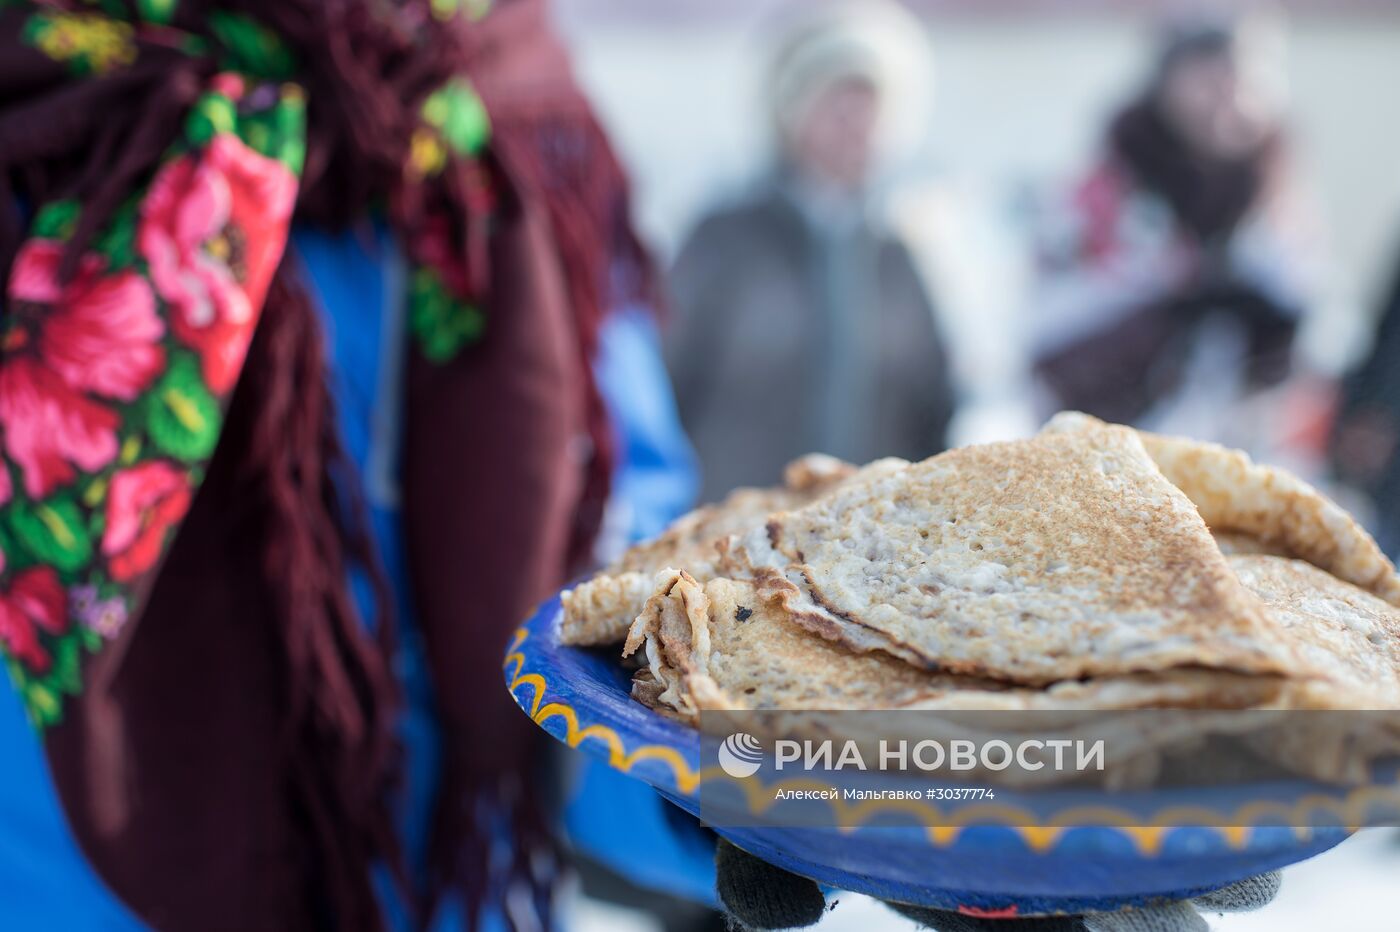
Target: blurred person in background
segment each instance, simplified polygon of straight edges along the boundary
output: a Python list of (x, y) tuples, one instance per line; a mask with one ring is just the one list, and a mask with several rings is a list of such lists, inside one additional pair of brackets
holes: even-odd
[(617, 403), (631, 393), (665, 391), (647, 323), (651, 267), (628, 225), (626, 182), (537, 0), (365, 2), (361, 0), (170, 0), (135, 4), (6, 3), (0, 13), (0, 306), (0, 647), (13, 688), (0, 688), (0, 927), (169, 930), (551, 928), (559, 863), (548, 831), (540, 732), (516, 710), (500, 680), (504, 648), (519, 619), (591, 558), (611, 478), (652, 511), (684, 508), (688, 486), (643, 481), (686, 454), (661, 415)]
[(1333, 466), (1338, 477), (1367, 496), (1375, 510), (1374, 530), (1379, 541), (1393, 559), (1400, 554), (1400, 263), (1396, 264), (1391, 283), (1384, 293), (1372, 349), (1360, 366), (1345, 380), (1333, 440)]
[(888, 454), (917, 460), (941, 450), (955, 400), (930, 298), (905, 245), (881, 222), (873, 194), (881, 134), (901, 73), (896, 64), (923, 55), (922, 26), (898, 6), (872, 2), (811, 7), (783, 40), (773, 60), (766, 89), (777, 141), (773, 165), (743, 200), (705, 216), (684, 243), (670, 277), (674, 317), (666, 344), (682, 420), (701, 457), (703, 499), (716, 499), (736, 486), (774, 483), (786, 462), (806, 452), (821, 451), (859, 463)]
[(1294, 333), (1317, 299), (1317, 272), (1308, 219), (1289, 171), (1284, 130), (1255, 60), (1237, 30), (1211, 25), (1178, 27), (1167, 33), (1145, 89), (1110, 122), (1102, 160), (1051, 213), (1039, 250), (1040, 275), (1032, 298), (1031, 351), (1044, 414), (1060, 408), (1079, 409), (1113, 421), (1255, 447), (1270, 440), (1249, 435), (1261, 424), (1279, 419), (1241, 417), (1241, 405), (1290, 376)]

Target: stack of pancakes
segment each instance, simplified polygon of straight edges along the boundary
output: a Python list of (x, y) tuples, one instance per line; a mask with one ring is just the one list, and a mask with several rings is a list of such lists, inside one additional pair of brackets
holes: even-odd
[(702, 710), (1037, 709), (1400, 709), (1400, 576), (1369, 535), (1340, 507), (1297, 478), (1223, 447), (1142, 433), (1077, 414), (1061, 414), (1031, 440), (962, 447), (918, 463), (882, 459), (861, 469), (820, 456), (794, 462), (779, 489), (742, 491), (682, 518), (660, 538), (629, 551), (618, 563), (565, 595), (561, 641), (589, 645), (623, 643), (623, 655), (645, 657), (633, 682), (637, 700), (692, 723)]

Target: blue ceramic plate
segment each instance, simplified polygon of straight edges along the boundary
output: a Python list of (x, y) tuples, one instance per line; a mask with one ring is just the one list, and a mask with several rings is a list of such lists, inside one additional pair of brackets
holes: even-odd
[[(847, 829), (778, 827), (724, 828), (718, 833), (764, 859), (829, 886), (896, 901), (985, 915), (1016, 916), (1112, 909), (1187, 897), (1313, 856), (1341, 842), (1350, 832), (1339, 828), (1165, 828), (1089, 827), (1042, 829), (981, 825), (947, 829), (884, 826)], [(699, 813), (700, 741), (697, 732), (657, 714), (630, 699), (630, 675), (620, 664), (615, 650), (599, 651), (560, 646), (555, 635), (563, 611), (556, 595), (519, 630), (505, 660), (505, 677), (515, 701), (538, 725), (559, 740), (645, 782), (686, 811)], [(1308, 793), (1316, 785), (1300, 782), (1294, 787), (1269, 785), (1267, 798)], [(1246, 797), (1224, 801), (1233, 807), (1251, 801)], [(1162, 808), (1181, 802), (1163, 795)], [(1249, 786), (1231, 792), (1249, 794)]]

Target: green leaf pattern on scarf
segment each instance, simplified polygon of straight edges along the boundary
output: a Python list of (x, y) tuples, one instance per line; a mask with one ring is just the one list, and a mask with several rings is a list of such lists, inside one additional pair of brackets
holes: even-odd
[(71, 237), (79, 217), (80, 207), (76, 201), (68, 199), (51, 202), (45, 205), (37, 211), (31, 225), (31, 232), (33, 236), (41, 238), (66, 241)]
[(476, 306), (458, 299), (451, 294), (436, 271), (427, 267), (420, 267), (413, 273), (409, 305), (410, 329), (420, 350), (429, 361), (443, 363), (453, 358), (466, 346), (479, 339), (485, 324), (485, 317)]
[(75, 572), (83, 568), (91, 558), (93, 542), (83, 512), (71, 497), (57, 494), (38, 502), (16, 501), (4, 514), (15, 542), (39, 563), (52, 566), (63, 572)]
[(178, 0), (137, 0), (137, 9), (140, 19), (145, 22), (160, 25), (169, 25), (173, 20), (175, 11), (178, 5)]
[(221, 65), (228, 70), (256, 76), (265, 80), (290, 80), (295, 73), (296, 63), (291, 51), (275, 32), (246, 16), (217, 9), (208, 14), (210, 29), (222, 44), (225, 52)]
[(153, 444), (159, 451), (184, 462), (200, 462), (212, 456), (222, 423), (222, 411), (218, 401), (206, 386), (200, 374), (197, 361), (187, 353), (179, 353), (172, 361), (169, 370), (147, 397), (147, 428)]
[(447, 146), (459, 154), (473, 156), (479, 154), (485, 147), (490, 135), (490, 122), (480, 97), (465, 78), (456, 78), (432, 93), (424, 101), (421, 110), (424, 123), (439, 131)]
[[(417, 242), (419, 261), (413, 271), (408, 301), (410, 329), (416, 347), (423, 357), (434, 364), (446, 364), (482, 337), (486, 320), (477, 295), (461, 269), (445, 270), (454, 249), (447, 232), (450, 223), (426, 224)], [(459, 179), (473, 187), (480, 210), (479, 223), (489, 216), (493, 200), (483, 159), (490, 136), (490, 121), (482, 100), (465, 77), (454, 78), (426, 97), (421, 107), (422, 124), (411, 139), (408, 171), (429, 183), (444, 173), (447, 165), (455, 159), (460, 165)]]

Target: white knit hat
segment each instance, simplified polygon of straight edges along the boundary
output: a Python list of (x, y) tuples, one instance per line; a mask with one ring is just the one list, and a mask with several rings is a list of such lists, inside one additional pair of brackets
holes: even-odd
[(885, 152), (908, 143), (908, 137), (918, 130), (931, 89), (930, 53), (923, 24), (894, 0), (821, 0), (798, 3), (777, 25), (783, 37), (769, 69), (767, 92), (770, 115), (781, 138), (805, 116), (806, 108), (826, 89), (843, 78), (860, 77), (872, 82), (881, 98), (881, 114), (876, 143)]

